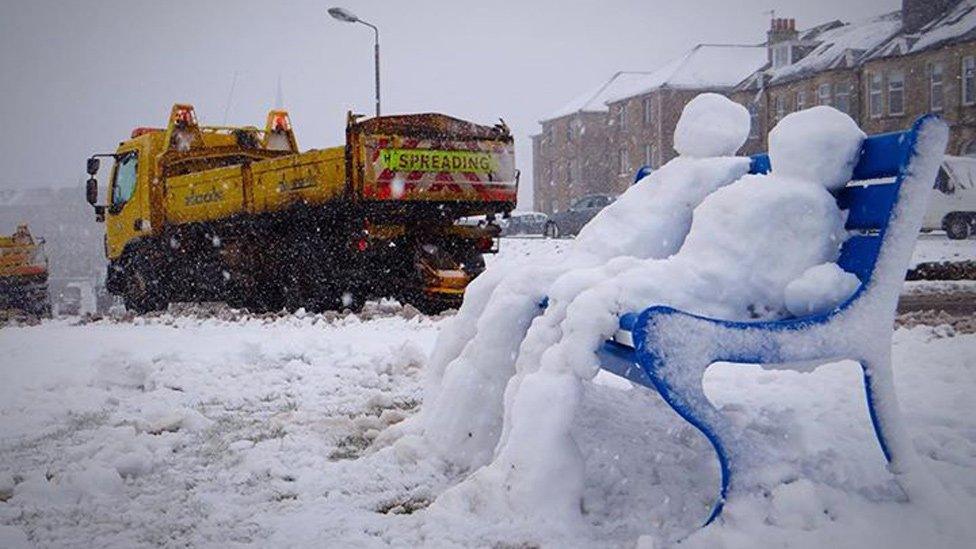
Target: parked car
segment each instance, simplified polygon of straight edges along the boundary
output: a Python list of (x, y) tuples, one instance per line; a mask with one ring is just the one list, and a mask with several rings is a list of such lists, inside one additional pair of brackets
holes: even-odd
[(502, 229), (501, 236), (524, 235), (543, 235), (549, 218), (546, 214), (539, 212), (513, 212), (509, 219), (504, 219), (500, 222)]
[(923, 221), (923, 230), (945, 230), (949, 239), (965, 239), (976, 233), (976, 158), (951, 156), (947, 155), (944, 161), (937, 180), (935, 190), (930, 198), (929, 206)]
[(583, 227), (604, 208), (616, 200), (616, 196), (607, 194), (595, 194), (583, 196), (575, 201), (567, 211), (553, 213), (545, 227), (545, 235), (554, 238), (578, 234)]

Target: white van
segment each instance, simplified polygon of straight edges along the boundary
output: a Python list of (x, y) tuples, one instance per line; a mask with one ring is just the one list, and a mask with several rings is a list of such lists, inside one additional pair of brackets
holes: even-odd
[(946, 155), (936, 183), (935, 190), (930, 198), (929, 208), (923, 221), (923, 230), (944, 230), (950, 239), (965, 239), (976, 232), (976, 158), (951, 156)]

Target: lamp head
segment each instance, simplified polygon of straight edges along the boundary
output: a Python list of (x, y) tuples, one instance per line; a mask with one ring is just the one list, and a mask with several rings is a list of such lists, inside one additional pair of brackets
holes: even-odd
[(340, 21), (354, 23), (359, 21), (359, 19), (356, 15), (349, 11), (344, 8), (338, 7), (332, 7), (327, 10), (330, 16)]

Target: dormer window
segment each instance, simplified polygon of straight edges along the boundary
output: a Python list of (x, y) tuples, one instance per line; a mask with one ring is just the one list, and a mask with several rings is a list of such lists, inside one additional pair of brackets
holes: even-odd
[(783, 67), (792, 64), (792, 47), (788, 44), (781, 44), (773, 47), (772, 52), (772, 65), (774, 69)]

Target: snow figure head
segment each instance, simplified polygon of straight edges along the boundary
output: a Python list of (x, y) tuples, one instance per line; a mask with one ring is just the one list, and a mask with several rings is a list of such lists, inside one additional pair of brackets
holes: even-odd
[(703, 93), (691, 100), (684, 108), (674, 133), (674, 148), (682, 156), (700, 158), (724, 156), (732, 156), (746, 141), (750, 128), (750, 116), (746, 108), (721, 95), (713, 93)]
[(769, 155), (774, 175), (811, 182), (818, 182), (832, 192), (845, 186), (851, 179), (853, 169), (857, 162), (861, 144), (865, 135), (848, 115), (828, 106), (818, 106), (791, 114), (782, 119), (769, 133)]

